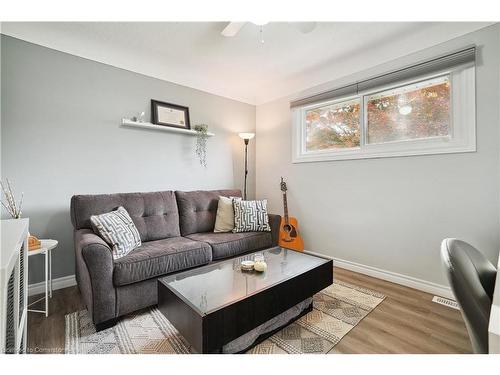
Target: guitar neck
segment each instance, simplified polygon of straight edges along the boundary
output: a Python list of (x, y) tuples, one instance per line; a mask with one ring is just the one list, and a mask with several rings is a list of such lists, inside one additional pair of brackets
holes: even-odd
[(287, 196), (285, 191), (283, 194), (283, 198), (284, 214), (285, 222), (288, 226), (289, 220), (288, 211), (287, 200)]

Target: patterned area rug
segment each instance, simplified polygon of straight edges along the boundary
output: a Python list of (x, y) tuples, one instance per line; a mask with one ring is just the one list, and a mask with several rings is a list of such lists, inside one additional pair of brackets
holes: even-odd
[[(253, 348), (247, 353), (258, 354), (276, 354), (328, 353), (347, 333), (384, 300), (385, 296), (379, 293), (335, 280), (332, 285), (314, 296), (313, 301), (313, 310)], [(97, 333), (86, 310), (66, 315), (66, 343), (65, 352), (71, 354), (106, 354), (117, 353), (132, 354), (137, 353), (174, 354), (193, 353), (193, 349), (156, 307), (123, 317), (114, 327)]]

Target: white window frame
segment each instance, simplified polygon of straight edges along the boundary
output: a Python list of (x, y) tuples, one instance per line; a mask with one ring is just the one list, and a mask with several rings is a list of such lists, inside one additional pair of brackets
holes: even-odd
[[(475, 82), (475, 65), (469, 65), (401, 82), (360, 92), (356, 95), (352, 95), (293, 108), (291, 112), (292, 118), (292, 163), (328, 161), (358, 159), (409, 156), (471, 152), (476, 152), (476, 123)], [(450, 131), (448, 136), (401, 140), (381, 143), (367, 143), (367, 115), (365, 110), (368, 98), (371, 95), (397, 89), (403, 86), (416, 85), (421, 82), (437, 79), (448, 75), (450, 84)], [(305, 114), (308, 110), (358, 98), (360, 101), (360, 147), (306, 151), (306, 127)]]

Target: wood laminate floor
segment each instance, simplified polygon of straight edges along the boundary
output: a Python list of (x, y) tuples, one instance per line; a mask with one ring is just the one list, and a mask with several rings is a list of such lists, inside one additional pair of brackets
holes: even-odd
[[(343, 338), (339, 344), (334, 347), (332, 353), (471, 353), (472, 350), (465, 326), (459, 311), (432, 302), (432, 295), (410, 288), (339, 268), (334, 268), (334, 278), (349, 283), (380, 292), (386, 295), (386, 299), (372, 312)], [(43, 314), (29, 313), (28, 322), (28, 347), (30, 353), (63, 353), (65, 337), (65, 315), (84, 308), (77, 286), (54, 291), (50, 304), (50, 315), (46, 318)]]

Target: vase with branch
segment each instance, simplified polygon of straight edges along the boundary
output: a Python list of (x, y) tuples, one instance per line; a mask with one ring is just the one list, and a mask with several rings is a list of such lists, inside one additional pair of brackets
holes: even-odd
[(208, 129), (208, 125), (203, 124), (199, 124), (194, 126), (194, 130), (196, 131), (196, 147), (195, 151), (197, 158), (198, 156), (199, 161), (202, 166), (207, 167), (207, 149)]
[(17, 203), (16, 201), (10, 180), (7, 178), (5, 183), (0, 180), (0, 184), (3, 195), (1, 202), (2, 206), (8, 213), (13, 219), (17, 219), (21, 218), (23, 201), (24, 193), (21, 193), (21, 197)]

